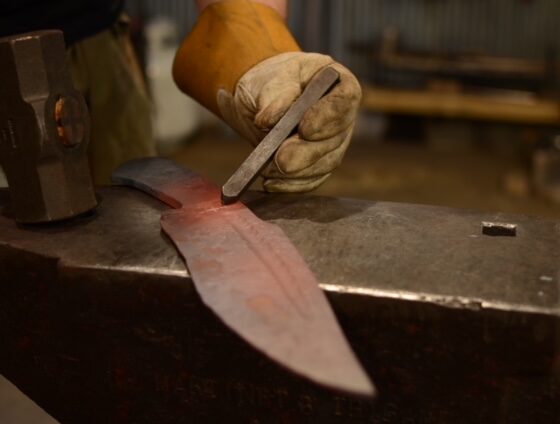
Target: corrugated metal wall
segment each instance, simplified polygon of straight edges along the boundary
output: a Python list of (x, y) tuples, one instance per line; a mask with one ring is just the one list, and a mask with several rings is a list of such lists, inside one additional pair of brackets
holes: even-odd
[[(378, 39), (384, 29), (390, 27), (400, 30), (404, 45), (413, 48), (442, 51), (474, 51), (497, 55), (527, 57), (543, 57), (558, 48), (560, 41), (560, 0), (291, 0), (290, 5), (290, 25), (303, 46), (307, 49), (328, 52), (346, 63), (359, 73), (366, 72), (368, 64), (362, 55), (350, 52), (347, 45), (351, 42), (370, 42)], [(196, 9), (192, 0), (128, 0), (128, 7), (133, 12), (141, 5), (149, 16), (166, 15), (175, 20), (184, 32), (188, 31), (196, 19)]]
[(393, 28), (399, 31), (403, 44), (410, 48), (426, 50), (452, 52), (477, 52), (501, 56), (526, 57), (537, 57), (542, 58), (558, 49), (560, 41), (560, 1), (556, 0), (345, 0), (332, 2), (331, 18), (336, 36), (332, 37), (331, 52), (359, 72), (368, 66), (361, 55), (349, 52), (347, 46), (349, 42), (370, 42), (378, 39), (385, 28)]
[(447, 50), (468, 49), (502, 55), (512, 55), (531, 56), (544, 54), (546, 46), (552, 44), (557, 45), (560, 40), (560, 2), (556, 0), (346, 0), (333, 3), (342, 21), (342, 37), (347, 40), (367, 40), (377, 36), (384, 27), (399, 28), (408, 44), (424, 49)]

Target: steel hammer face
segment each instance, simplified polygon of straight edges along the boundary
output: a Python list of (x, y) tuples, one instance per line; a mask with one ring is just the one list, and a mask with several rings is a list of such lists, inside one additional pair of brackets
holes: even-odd
[(64, 39), (61, 31), (49, 30), (17, 35), (0, 39), (0, 162), (7, 176), (13, 213), (17, 221), (23, 223), (49, 222), (70, 218), (90, 210), (97, 206), (87, 158), (87, 145), (89, 141), (89, 119), (87, 107), (82, 96), (74, 87), (66, 64)]

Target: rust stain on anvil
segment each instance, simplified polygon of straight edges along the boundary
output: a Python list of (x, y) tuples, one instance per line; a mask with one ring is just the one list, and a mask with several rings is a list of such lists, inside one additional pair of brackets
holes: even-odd
[(220, 189), (202, 177), (167, 160), (159, 158), (148, 158), (127, 163), (115, 172), (113, 180), (117, 183), (133, 186), (156, 197), (174, 208), (164, 213), (161, 218), (162, 227), (184, 257), (196, 288), (205, 304), (212, 310), (234, 331), (253, 346), (274, 360), (293, 371), (323, 385), (362, 395), (374, 395), (374, 387), (353, 353), (316, 279), (299, 253), (280, 228), (261, 220), (242, 204), (222, 205)]

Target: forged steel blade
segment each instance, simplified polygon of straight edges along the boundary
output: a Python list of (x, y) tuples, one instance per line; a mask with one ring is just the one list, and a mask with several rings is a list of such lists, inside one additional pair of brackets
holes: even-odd
[(297, 126), (309, 108), (315, 104), (340, 78), (339, 74), (333, 67), (327, 67), (316, 74), (311, 80), (301, 95), (272, 129), (260, 142), (237, 170), (233, 174), (222, 188), (222, 203), (227, 204), (235, 202), (258, 176), (271, 159), (280, 146), (290, 135)]
[(185, 260), (195, 286), (205, 304), (229, 327), (253, 346), (287, 368), (319, 384), (361, 395), (374, 395), (375, 389), (352, 351), (318, 282), (294, 246), (277, 226), (262, 221), (241, 203), (225, 206), (220, 201), (220, 188), (202, 177), (168, 160), (156, 157), (129, 162), (118, 169), (113, 175), (113, 182), (135, 187), (156, 197), (174, 208), (164, 213), (161, 218), (162, 228), (173, 241)]

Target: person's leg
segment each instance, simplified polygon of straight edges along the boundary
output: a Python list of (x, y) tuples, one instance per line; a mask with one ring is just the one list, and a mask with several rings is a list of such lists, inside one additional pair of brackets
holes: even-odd
[(95, 184), (108, 184), (113, 170), (119, 165), (131, 159), (155, 155), (155, 148), (152, 131), (152, 108), (142, 75), (129, 38), (127, 21), (123, 17), (110, 29), (79, 42), (69, 48), (67, 53), (75, 86), (83, 93), (89, 108), (91, 120), (91, 138), (89, 148), (89, 159)]

